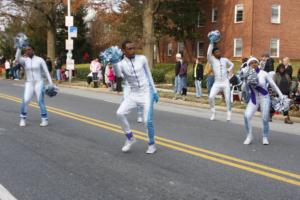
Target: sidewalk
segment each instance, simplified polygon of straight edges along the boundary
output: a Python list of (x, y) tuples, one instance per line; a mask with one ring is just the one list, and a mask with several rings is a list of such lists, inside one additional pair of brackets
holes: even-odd
[[(58, 86), (61, 87), (72, 88), (83, 89), (96, 92), (112, 94), (122, 96), (123, 94), (122, 92), (118, 93), (114, 91), (108, 91), (108, 89), (103, 87), (95, 88), (94, 88), (87, 86), (86, 82), (82, 81), (81, 82), (77, 81), (75, 82), (70, 84), (67, 82), (60, 83)], [(160, 97), (160, 102), (168, 103), (178, 105), (182, 105), (192, 107), (202, 108), (209, 109), (209, 105), (198, 102), (192, 101), (173, 100), (172, 98), (168, 98)], [(236, 108), (233, 107), (231, 112), (243, 114), (244, 113), (244, 109)], [(158, 91), (170, 94), (173, 94), (173, 91), (169, 89), (157, 88)], [(283, 121), (284, 119), (283, 115), (279, 114), (281, 115), (276, 115), (272, 118)], [(291, 120), (296, 123), (300, 123), (300, 118), (298, 117), (291, 117)], [(220, 111), (226, 111), (226, 107), (222, 106), (216, 106), (216, 109)], [(187, 96), (194, 96), (195, 94), (196, 93), (190, 92), (191, 93)], [(256, 112), (255, 116), (260, 116), (260, 112)], [(202, 95), (207, 98), (207, 94)], [(220, 94), (217, 98), (221, 98)]]

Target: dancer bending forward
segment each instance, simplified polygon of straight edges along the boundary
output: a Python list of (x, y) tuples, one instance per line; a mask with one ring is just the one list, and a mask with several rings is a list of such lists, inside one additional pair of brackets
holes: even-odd
[(252, 84), (247, 83), (250, 89), (250, 99), (246, 108), (244, 118), (245, 126), (247, 137), (243, 144), (247, 145), (251, 143), (253, 139), (251, 120), (256, 111), (260, 107), (262, 119), (263, 127), (262, 132), (263, 138), (262, 142), (265, 146), (269, 144), (268, 136), (269, 138), (269, 127), (270, 101), (270, 97), (268, 91), (268, 84), (274, 89), (281, 99), (283, 96), (281, 92), (272, 79), (268, 73), (260, 69), (259, 62), (256, 58), (252, 57), (247, 61), (247, 65), (251, 68), (254, 69), (257, 74), (258, 82), (256, 86), (250, 85)]

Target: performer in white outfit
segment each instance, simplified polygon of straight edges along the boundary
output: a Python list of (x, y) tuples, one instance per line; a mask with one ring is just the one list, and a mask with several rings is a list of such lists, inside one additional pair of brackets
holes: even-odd
[(19, 126), (26, 126), (27, 110), (28, 105), (30, 102), (34, 93), (35, 93), (40, 109), (41, 115), (41, 121), (40, 126), (48, 126), (48, 115), (44, 101), (45, 87), (43, 75), (46, 75), (49, 84), (49, 88), (53, 87), (53, 83), (46, 64), (43, 58), (36, 56), (32, 47), (28, 45), (25, 49), (25, 57), (21, 57), (21, 49), (17, 48), (16, 59), (24, 68), (26, 79), (23, 100), (21, 106), (21, 112), (20, 116), (21, 118)]
[(129, 123), (126, 117), (127, 114), (129, 114), (130, 110), (139, 106), (143, 106), (143, 119), (145, 124), (147, 128), (149, 140), (148, 147), (146, 153), (150, 154), (154, 153), (156, 149), (154, 137), (153, 116), (153, 106), (154, 102), (158, 102), (159, 97), (156, 90), (148, 64), (147, 58), (142, 55), (135, 55), (135, 48), (134, 44), (130, 41), (125, 41), (122, 46), (125, 55), (122, 61), (118, 63), (118, 67), (115, 67), (116, 76), (121, 77), (127, 82), (130, 88), (129, 94), (124, 96), (124, 99), (119, 108), (117, 112), (117, 115), (120, 119), (122, 123), (122, 126), (126, 136), (126, 141), (122, 149), (123, 152), (128, 152), (132, 146), (136, 141), (131, 130)]
[[(234, 69), (234, 64), (228, 59), (221, 56), (221, 52), (218, 48), (214, 47), (214, 42), (212, 39), (208, 48), (207, 57), (209, 63), (211, 64), (215, 78), (215, 80), (209, 95), (209, 100), (210, 106), (212, 113), (211, 120), (214, 120), (216, 112), (215, 107), (215, 97), (220, 91), (224, 92), (227, 109), (227, 120), (230, 121), (231, 119), (231, 111), (230, 90), (230, 85), (229, 83), (228, 72)], [(229, 66), (229, 68), (226, 67)]]
[(263, 138), (262, 142), (265, 146), (269, 144), (268, 136), (269, 138), (269, 127), (270, 101), (270, 97), (268, 91), (268, 83), (275, 90), (281, 100), (283, 96), (280, 90), (276, 85), (273, 80), (268, 73), (260, 69), (259, 62), (256, 58), (252, 57), (246, 62), (250, 69), (254, 69), (257, 76), (257, 80), (255, 85), (249, 83), (249, 77), (246, 81), (250, 90), (250, 98), (249, 102), (245, 111), (244, 119), (247, 136), (246, 140), (243, 143), (247, 145), (251, 143), (253, 139), (251, 120), (253, 116), (259, 107), (261, 111), (262, 115), (262, 119), (263, 127), (262, 132)]

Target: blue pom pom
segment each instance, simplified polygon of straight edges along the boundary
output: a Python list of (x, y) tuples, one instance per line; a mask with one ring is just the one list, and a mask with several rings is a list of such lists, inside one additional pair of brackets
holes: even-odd
[(220, 41), (221, 37), (220, 32), (217, 30), (209, 32), (208, 37), (211, 42), (216, 42)]
[(114, 64), (115, 64), (121, 61), (123, 54), (122, 50), (120, 49), (116, 46), (113, 46), (107, 49), (103, 52), (101, 52), (99, 56), (102, 61), (105, 65), (109, 63)]
[(14, 44), (15, 48), (23, 48), (27, 46), (28, 46), (29, 42), (28, 41), (28, 37), (23, 33), (18, 33), (16, 37), (14, 39)]

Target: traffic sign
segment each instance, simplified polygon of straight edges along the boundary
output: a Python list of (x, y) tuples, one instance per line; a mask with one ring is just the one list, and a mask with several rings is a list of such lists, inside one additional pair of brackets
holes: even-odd
[(65, 26), (69, 27), (73, 26), (73, 20), (74, 22), (73, 16), (66, 16), (65, 19)]
[(66, 44), (66, 50), (73, 50), (73, 40), (71, 39), (67, 39), (66, 42), (65, 46)]
[(77, 32), (77, 27), (73, 26), (72, 25), (69, 29), (69, 33), (71, 38), (77, 38), (77, 34), (78, 30)]
[(75, 64), (74, 59), (67, 59), (66, 62), (66, 66), (67, 70), (74, 70), (75, 68)]

